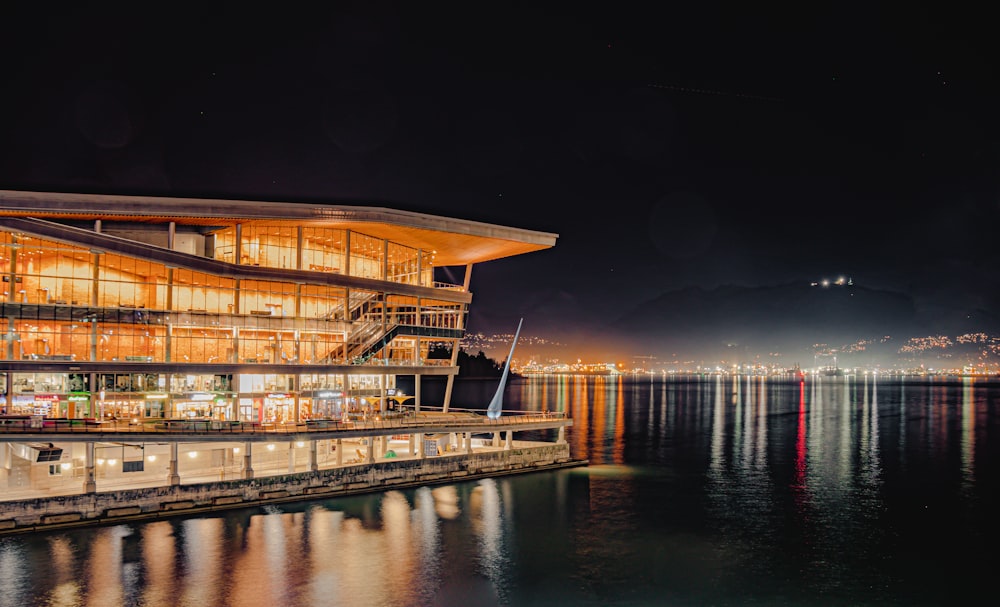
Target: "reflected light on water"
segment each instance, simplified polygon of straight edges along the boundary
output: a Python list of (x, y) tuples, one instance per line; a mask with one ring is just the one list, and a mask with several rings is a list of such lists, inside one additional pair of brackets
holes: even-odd
[(411, 525), (411, 507), (404, 494), (399, 491), (390, 491), (384, 494), (381, 504), (381, 516), (383, 527), (382, 538), (384, 543), (382, 568), (391, 568), (393, 575), (387, 578), (388, 591), (394, 596), (404, 596), (409, 593), (409, 589), (418, 583), (415, 578), (420, 574), (416, 566), (416, 557), (412, 540), (413, 532)]
[(165, 521), (156, 521), (143, 526), (141, 531), (142, 543), (142, 559), (147, 584), (141, 595), (143, 604), (151, 606), (175, 604), (174, 584), (178, 576), (175, 568), (176, 550), (175, 539), (171, 522)]
[(64, 537), (50, 537), (49, 547), (50, 558), (49, 565), (54, 578), (54, 586), (46, 602), (49, 607), (70, 607), (80, 604), (80, 586), (76, 574), (75, 550), (68, 538)]
[(209, 519), (190, 519), (182, 521), (179, 526), (183, 538), (184, 576), (184, 583), (180, 593), (181, 604), (191, 604), (210, 605), (219, 603), (217, 580), (224, 578), (221, 568), (222, 562), (223, 520), (218, 518)]
[(976, 411), (974, 393), (973, 378), (964, 378), (962, 387), (961, 446), (962, 478), (966, 488), (973, 484), (975, 475), (974, 465), (975, 445), (975, 416)]
[(447, 485), (432, 489), (431, 493), (434, 499), (435, 510), (440, 517), (448, 520), (457, 518), (461, 512), (456, 487), (452, 485)]
[(483, 479), (471, 492), (469, 503), (470, 515), (478, 540), (481, 568), (496, 587), (503, 582), (503, 573), (507, 568), (502, 532), (501, 503), (496, 481), (492, 479)]
[(990, 585), (989, 564), (973, 550), (994, 544), (999, 532), (994, 520), (996, 476), (983, 462), (997, 451), (989, 439), (1000, 434), (993, 407), (1000, 401), (1000, 381), (902, 383), (886, 377), (811, 378), (804, 382), (745, 376), (651, 379), (644, 376), (627, 380), (615, 377), (556, 377), (517, 381), (513, 393), (548, 399), (537, 407), (568, 411), (575, 421), (565, 435), (574, 457), (587, 456), (591, 466), (267, 507), (109, 527), (0, 538), (0, 607), (172, 606), (311, 607), (322, 605), (399, 607), (461, 605), (672, 605), (817, 604), (931, 606), (975, 602), (952, 594)]
[(310, 511), (310, 532), (308, 536), (310, 557), (309, 562), (310, 577), (306, 595), (312, 605), (337, 604), (340, 599), (342, 551), (339, 547), (340, 541), (340, 530), (344, 520), (344, 513), (340, 511), (331, 511), (321, 507), (313, 507)]

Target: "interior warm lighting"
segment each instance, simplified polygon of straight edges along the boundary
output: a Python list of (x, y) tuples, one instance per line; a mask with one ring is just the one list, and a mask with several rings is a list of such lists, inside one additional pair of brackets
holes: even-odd
[(117, 459), (109, 459), (108, 462), (108, 464), (113, 466), (114, 465), (117, 463)]
[(238, 454), (240, 452), (240, 448), (238, 447), (232, 449), (234, 454)]
[(155, 462), (156, 460), (156, 455), (150, 455), (146, 458), (151, 462)]
[(63, 462), (60, 467), (64, 470), (68, 470), (71, 468), (71, 464), (68, 462)]
[(188, 452), (188, 456), (193, 459), (194, 458), (196, 458), (198, 454), (196, 451), (190, 451), (192, 452)]
[(97, 460), (97, 464), (102, 465), (106, 462), (105, 461), (103, 458), (98, 458)]
[(296, 444), (296, 446), (301, 448), (302, 447), (304, 446), (304, 442), (302, 441), (297, 441)]
[(275, 449), (275, 445), (273, 444), (268, 444), (267, 447), (267, 449), (272, 451)]

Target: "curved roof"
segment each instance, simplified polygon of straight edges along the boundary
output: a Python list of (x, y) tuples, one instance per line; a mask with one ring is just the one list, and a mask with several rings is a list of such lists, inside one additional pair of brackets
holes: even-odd
[(476, 263), (547, 249), (555, 245), (557, 234), (380, 207), (263, 201), (43, 192), (0, 190), (0, 216), (25, 217), (53, 220), (91, 221), (96, 220), (148, 223), (174, 222), (178, 224), (224, 226), (242, 223), (286, 223), (353, 230), (409, 246), (435, 252), (435, 265), (446, 266)]

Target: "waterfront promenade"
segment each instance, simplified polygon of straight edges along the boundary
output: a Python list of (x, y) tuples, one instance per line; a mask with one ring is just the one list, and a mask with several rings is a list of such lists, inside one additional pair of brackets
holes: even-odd
[[(164, 420), (140, 424), (129, 421), (62, 423), (51, 420), (8, 420), (0, 426), (0, 440), (13, 454), (27, 447), (38, 453), (58, 452), (44, 463), (18, 463), (9, 454), (0, 501), (9, 515), (17, 515), (16, 503), (29, 504), (50, 516), (62, 500), (114, 494), (119, 501), (163, 490), (193, 491), (217, 507), (220, 498), (233, 499), (233, 489), (255, 485), (308, 485), (308, 490), (332, 493), (380, 488), (386, 481), (382, 475), (392, 475), (392, 482), (457, 478), (472, 473), (526, 470), (551, 464), (550, 448), (566, 449), (565, 428), (573, 423), (562, 413), (514, 412), (494, 420), (473, 411), (402, 411), (349, 421), (320, 420), (295, 424), (265, 424), (211, 420)], [(514, 432), (553, 430), (556, 440), (539, 440), (537, 432), (530, 440), (514, 440)], [(251, 489), (241, 495), (260, 500), (264, 494), (285, 498), (288, 491)], [(512, 456), (517, 463), (483, 464), (481, 458), (492, 455), (506, 463)], [(407, 470), (401, 474), (396, 471), (400, 465)]]

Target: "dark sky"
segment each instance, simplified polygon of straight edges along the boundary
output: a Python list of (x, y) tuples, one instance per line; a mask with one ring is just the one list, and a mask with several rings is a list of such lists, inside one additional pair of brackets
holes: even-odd
[(920, 309), (997, 312), (1000, 302), (997, 233), (1000, 155), (996, 37), (988, 13), (945, 3), (659, 3), (492, 3), (334, 2), (323, 8), (244, 3), (181, 4), (57, 7), (38, 2), (5, 8), (0, 53), (0, 188), (376, 204), (558, 233), (553, 250), (480, 265), (474, 271), (471, 330), (510, 332), (523, 315), (526, 333), (572, 342), (667, 293), (699, 286), (758, 288), (848, 276), (860, 287), (905, 294)]

